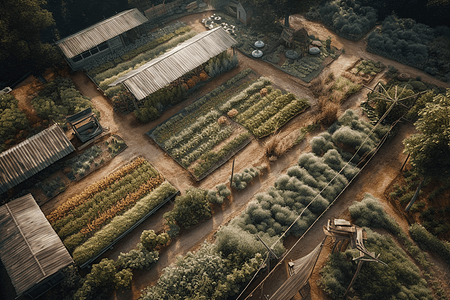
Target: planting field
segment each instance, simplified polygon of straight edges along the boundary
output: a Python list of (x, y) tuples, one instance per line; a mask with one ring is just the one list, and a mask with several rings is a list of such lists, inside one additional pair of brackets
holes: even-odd
[(200, 180), (225, 162), (238, 151), (247, 145), (250, 141), (250, 135), (246, 130), (223, 115), (218, 108), (225, 102), (237, 93), (244, 90), (257, 76), (250, 69), (246, 69), (225, 83), (199, 99), (168, 120), (147, 133), (158, 145), (198, 180)]
[(65, 245), (72, 254), (75, 262), (80, 265), (94, 257), (113, 242), (122, 234), (139, 221), (167, 198), (178, 191), (169, 183), (144, 159), (140, 157), (99, 181), (91, 185), (79, 194), (66, 200), (63, 204), (49, 214), (47, 218)]
[(284, 93), (280, 90), (274, 90), (268, 79), (263, 77), (253, 80), (258, 77), (250, 69), (246, 69), (225, 83), (201, 98), (159, 126), (147, 133), (158, 145), (198, 180), (200, 180), (224, 163), (235, 153), (247, 145), (250, 140), (250, 133), (259, 138), (268, 135), (287, 123), (293, 117), (306, 109), (309, 105), (307, 99), (299, 99), (291, 93)]
[(281, 90), (275, 89), (270, 85), (271, 83), (267, 78), (261, 77), (246, 89), (223, 104), (219, 108), (222, 113), (227, 114), (251, 132), (255, 137), (260, 138), (269, 135), (285, 124), (296, 115), (302, 112), (310, 106), (306, 98), (298, 99), (293, 93), (283, 93)]

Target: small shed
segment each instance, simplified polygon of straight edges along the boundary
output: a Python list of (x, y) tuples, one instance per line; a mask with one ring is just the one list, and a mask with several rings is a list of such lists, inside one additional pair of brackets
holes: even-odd
[(60, 126), (55, 124), (22, 142), (14, 147), (1, 153), (0, 154), (0, 194), (5, 192), (16, 185), (32, 176), (75, 150), (74, 146), (71, 143)]
[(78, 70), (82, 69), (93, 60), (111, 53), (111, 52), (126, 45), (123, 38), (126, 32), (135, 28), (148, 21), (148, 20), (138, 9), (134, 8), (120, 13), (112, 17), (95, 24), (79, 32), (57, 41), (56, 45), (60, 48), (66, 59), (66, 60), (73, 70)]
[(60, 281), (63, 277), (60, 270), (73, 263), (72, 258), (60, 239), (44, 215), (31, 194), (29, 194), (12, 201), (0, 207), (0, 258), (10, 278), (18, 297), (25, 295), (29, 296), (33, 299), (38, 297)]
[(250, 24), (252, 19), (253, 14), (253, 10), (251, 7), (245, 6), (239, 1), (229, 1), (229, 2), (224, 8), (227, 13), (238, 20), (246, 26)]
[(74, 133), (80, 140), (83, 143), (89, 140), (102, 133), (103, 129), (96, 117), (91, 108), (87, 108), (87, 109), (66, 118), (66, 122), (67, 121), (74, 132)]
[(308, 45), (308, 34), (305, 28), (303, 27), (297, 30), (293, 28), (284, 26), (283, 29), (282, 33), (280, 38), (286, 43), (288, 47), (292, 47), (295, 41), (299, 43), (302, 48), (302, 51), (307, 51)]
[(200, 33), (160, 56), (148, 62), (137, 69), (130, 72), (109, 85), (110, 86), (115, 86), (121, 83), (139, 100), (140, 100), (162, 88), (214, 57), (226, 50), (237, 43), (235, 39), (220, 26), (211, 30)]

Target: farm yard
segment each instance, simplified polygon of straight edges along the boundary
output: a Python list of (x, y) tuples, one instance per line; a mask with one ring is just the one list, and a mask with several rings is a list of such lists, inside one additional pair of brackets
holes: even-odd
[[(309, 253), (323, 237), (322, 227), (330, 217), (349, 219), (368, 227), (368, 248), (383, 255), (383, 248), (389, 249), (389, 254), (404, 250), (400, 263), (414, 271), (413, 277), (422, 278), (417, 285), (405, 281), (402, 293), (433, 299), (444, 299), (450, 288), (444, 280), (448, 267), (442, 259), (415, 246), (408, 235), (410, 219), (421, 221), (417, 214), (430, 215), (431, 204), (421, 197), (411, 216), (403, 211), (408, 199), (419, 184), (419, 179), (400, 171), (406, 158), (402, 141), (417, 131), (410, 122), (394, 128), (376, 123), (386, 111), (365, 86), (373, 89), (381, 79), (387, 90), (406, 86), (416, 93), (425, 88), (441, 94), (449, 85), (415, 69), (365, 51), (364, 40), (354, 42), (346, 40), (323, 26), (297, 15), (291, 16), (291, 27), (300, 25), (324, 43), (329, 36), (334, 49), (346, 49), (324, 65), (324, 59), (332, 53), (322, 51), (327, 55), (288, 62), (283, 49), (275, 50), (282, 63), (250, 58), (238, 45), (236, 54), (225, 53), (213, 63), (225, 65), (222, 71), (211, 74), (212, 61), (168, 87), (179, 93), (167, 101), (149, 96), (135, 109), (131, 94), (120, 85), (109, 87), (111, 83), (148, 61), (205, 30), (201, 13), (183, 17), (155, 34), (147, 43), (109, 62), (93, 65), (86, 75), (81, 71), (68, 74), (81, 95), (88, 97), (101, 116), (100, 123), (113, 134), (103, 138), (67, 161), (62, 176), (50, 178), (58, 191), (42, 199), (42, 210), (78, 266), (93, 264), (92, 274), (110, 269), (116, 290), (100, 297), (107, 299), (162, 299), (168, 293), (185, 300), (201, 290), (209, 299), (235, 298), (261, 265), (265, 250), (256, 237), (257, 233), (279, 255), (288, 250), (283, 263), (275, 264), (270, 279), (251, 293), (264, 276), (259, 276), (240, 299), (259, 299), (260, 293), (273, 294), (287, 278), (284, 261), (294, 260)], [(321, 274), (337, 274), (332, 262), (341, 262), (341, 272), (354, 272), (354, 266), (344, 265), (343, 260), (354, 254), (347, 252), (330, 257), (332, 244), (326, 243), (311, 277), (311, 299), (335, 299), (348, 283), (344, 282), (339, 293), (334, 294), (333, 278)], [(380, 214), (372, 218), (393, 219), (396, 225), (379, 228), (354, 202), (361, 202)], [(99, 288), (89, 275), (82, 286), (69, 286), (68, 290), (80, 297), (92, 297), (89, 292)], [(25, 85), (13, 93), (22, 106), (31, 101)], [(269, 150), (270, 140), (288, 146), (274, 158)], [(440, 235), (445, 229), (445, 216), (436, 224), (428, 216), (426, 229), (440, 227)], [(419, 98), (410, 119), (418, 118), (418, 112), (432, 96)], [(367, 287), (357, 281), (353, 295), (367, 292)], [(428, 195), (438, 183), (432, 182), (424, 192)], [(43, 297), (50, 299), (62, 296), (56, 291)], [(193, 289), (188, 281), (180, 280), (184, 275), (197, 284)], [(361, 277), (366, 279), (370, 270), (367, 263)], [(442, 190), (432, 197), (443, 198), (446, 192)], [(436, 208), (443, 217), (446, 205)], [(125, 289), (120, 286), (127, 280), (132, 284)], [(201, 270), (207, 280), (203, 281), (198, 275)], [(270, 271), (265, 268), (260, 272), (266, 276)], [(201, 264), (205, 259), (209, 262), (204, 269)], [(78, 278), (72, 270), (69, 278)], [(228, 67), (234, 59), (239, 64)], [(70, 177), (73, 183), (63, 184)], [(377, 266), (377, 273), (385, 270)], [(411, 75), (404, 79), (400, 74)]]

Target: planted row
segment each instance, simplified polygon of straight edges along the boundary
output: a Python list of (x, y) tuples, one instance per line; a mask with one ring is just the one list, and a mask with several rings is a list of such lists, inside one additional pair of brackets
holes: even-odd
[(78, 264), (82, 264), (98, 254), (101, 250), (109, 245), (122, 234), (151, 211), (154, 208), (167, 198), (178, 191), (169, 182), (164, 182), (145, 197), (141, 198), (134, 206), (121, 215), (114, 217), (111, 222), (98, 231), (84, 243), (76, 248), (73, 253), (73, 259)]
[(89, 200), (93, 195), (107, 188), (118, 180), (131, 172), (139, 166), (145, 162), (145, 158), (139, 157), (131, 163), (123, 167), (119, 170), (107, 176), (101, 180), (91, 185), (80, 193), (73, 197), (69, 199), (59, 206), (48, 215), (46, 216), (50, 223), (52, 224), (68, 215), (75, 208)]

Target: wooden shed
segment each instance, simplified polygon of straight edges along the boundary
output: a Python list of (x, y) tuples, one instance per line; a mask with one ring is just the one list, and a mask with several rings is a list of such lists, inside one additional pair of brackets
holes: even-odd
[(135, 8), (130, 10), (124, 11), (112, 17), (95, 24), (81, 31), (57, 41), (56, 45), (60, 48), (66, 59), (66, 60), (73, 70), (79, 70), (84, 68), (92, 59), (96, 59), (124, 46), (124, 41), (122, 35), (126, 35), (127, 31), (131, 30), (148, 21), (148, 19), (137, 9)]
[(237, 43), (235, 39), (220, 26), (211, 30), (200, 33), (188, 40), (180, 44), (171, 50), (141, 66), (137, 69), (130, 72), (109, 85), (110, 86), (115, 86), (121, 83), (139, 100), (140, 100), (162, 88), (194, 69), (206, 62), (210, 59), (218, 55)]
[(16, 185), (32, 176), (75, 150), (74, 147), (66, 136), (64, 132), (58, 124), (55, 124), (50, 127), (31, 137), (10, 149), (0, 153), (0, 195)]
[(12, 201), (0, 207), (0, 258), (10, 278), (18, 297), (25, 295), (29, 296), (33, 299), (39, 297), (63, 278), (60, 270), (73, 263), (72, 258), (60, 239), (44, 215), (31, 194), (29, 194)]

